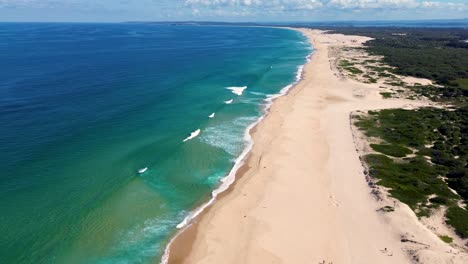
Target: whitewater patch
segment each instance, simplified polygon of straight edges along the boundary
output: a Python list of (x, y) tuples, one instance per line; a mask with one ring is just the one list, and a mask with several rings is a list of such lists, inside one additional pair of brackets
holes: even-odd
[(219, 148), (223, 150), (230, 155), (234, 157), (238, 156), (242, 151), (244, 147), (244, 140), (242, 136), (247, 126), (259, 118), (254, 116), (255, 117), (241, 117), (237, 118), (232, 121), (223, 122), (214, 126), (207, 127), (204, 131), (203, 136), (200, 137), (200, 141), (214, 147)]
[(265, 96), (266, 94), (265, 93), (257, 92), (251, 92), (249, 93), (254, 95), (261, 96)]
[(241, 96), (243, 93), (246, 88), (247, 90), (247, 86), (244, 86), (240, 87), (226, 87), (226, 89), (233, 91), (231, 92), (239, 96)]
[[(154, 256), (157, 252), (155, 249), (160, 247), (162, 242), (154, 243), (154, 237), (158, 237), (163, 236), (169, 232), (177, 222), (180, 219), (188, 212), (182, 211), (176, 215), (172, 215), (162, 219), (149, 219), (135, 226), (119, 235), (118, 243), (112, 251), (112, 256), (97, 262), (101, 264), (118, 263), (145, 263)], [(130, 253), (137, 253), (129, 259), (129, 252)], [(138, 253), (134, 250), (138, 248)]]
[(226, 105), (227, 104), (231, 104), (233, 101), (233, 99), (226, 101), (224, 101)]
[(199, 129), (195, 131), (190, 134), (191, 135), (182, 141), (185, 142), (192, 139), (196, 137), (200, 134), (201, 130), (202, 129)]
[(209, 115), (209, 118), (214, 118), (215, 117), (215, 113), (211, 113), (213, 114)]

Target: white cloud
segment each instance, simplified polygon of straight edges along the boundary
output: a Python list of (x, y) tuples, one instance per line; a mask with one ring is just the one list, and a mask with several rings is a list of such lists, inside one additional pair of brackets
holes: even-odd
[[(73, 13), (84, 12), (90, 10), (94, 12), (107, 12), (105, 14), (132, 13), (134, 17), (141, 17), (145, 15), (151, 18), (166, 15), (171, 15), (184, 19), (194, 16), (199, 17), (217, 17), (224, 18), (247, 17), (256, 18), (265, 20), (269, 18), (295, 20), (296, 18), (321, 19), (325, 17), (329, 19), (351, 18), (356, 19), (366, 19), (370, 17), (378, 19), (387, 18), (394, 14), (398, 18), (402, 17), (406, 18), (410, 15), (417, 14), (419, 19), (423, 18), (426, 13), (428, 17), (435, 16), (441, 17), (455, 17), (465, 16), (468, 9), (468, 2), (460, 0), (447, 0), (453, 2), (446, 2), (442, 0), (0, 0), (0, 9), (7, 13), (9, 8), (18, 10), (25, 9), (46, 9), (66, 10)], [(408, 17), (412, 19), (417, 17)]]
[(331, 0), (329, 2), (329, 6), (345, 9), (354, 9), (356, 8), (363, 9), (390, 8), (416, 8), (420, 6), (418, 2), (414, 0)]
[(429, 8), (467, 9), (468, 5), (463, 3), (459, 3), (436, 1), (399, 0), (185, 0), (185, 4), (191, 6), (203, 6), (207, 8), (213, 8), (238, 7), (242, 8), (257, 7), (267, 8), (275, 10), (304, 10), (327, 9), (380, 9), (384, 8), (389, 9), (406, 9)]

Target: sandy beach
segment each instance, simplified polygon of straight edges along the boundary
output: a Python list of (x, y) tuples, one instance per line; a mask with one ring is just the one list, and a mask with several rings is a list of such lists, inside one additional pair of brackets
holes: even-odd
[[(378, 84), (364, 83), (344, 77), (337, 72), (335, 53), (330, 51), (337, 48), (361, 46), (369, 38), (326, 33), (316, 30), (300, 29), (309, 39), (316, 50), (309, 63), (305, 65), (303, 80), (286, 95), (276, 100), (265, 119), (251, 132), (255, 144), (245, 164), (238, 172), (238, 180), (174, 240), (170, 248), (169, 263), (335, 263), (414, 263), (416, 259), (424, 263), (467, 263), (466, 255), (443, 243), (437, 236), (421, 223), (407, 206), (387, 197), (380, 201), (375, 199), (366, 181), (365, 171), (359, 158), (359, 147), (363, 144), (350, 125), (350, 115), (356, 111), (399, 107), (410, 108), (427, 105), (429, 102), (400, 99), (383, 99)], [(396, 210), (391, 215), (376, 211), (382, 206), (396, 204)], [(401, 241), (403, 236), (417, 242), (408, 244)]]

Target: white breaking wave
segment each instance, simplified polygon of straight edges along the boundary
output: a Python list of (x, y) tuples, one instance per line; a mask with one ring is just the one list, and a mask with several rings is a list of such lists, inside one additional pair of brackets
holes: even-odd
[(140, 170), (139, 168), (138, 173), (142, 174), (146, 172), (148, 169), (147, 167), (141, 169)]
[(192, 132), (190, 136), (183, 140), (183, 142), (185, 142), (192, 139), (196, 137), (200, 134), (201, 130), (199, 129), (197, 130), (193, 132)]
[(209, 118), (214, 118), (215, 117), (215, 113), (211, 113), (213, 114), (209, 115)]
[(302, 65), (303, 66), (299, 66), (297, 72), (296, 77), (296, 81), (295, 85), (296, 84), (302, 79), (303, 72), (304, 70), (304, 66)]
[(226, 101), (225, 100), (225, 104), (230, 104), (234, 101), (233, 100), (233, 99)]
[(247, 86), (242, 86), (244, 87), (227, 87), (226, 89), (233, 91), (231, 92), (239, 96), (241, 96), (243, 93), (246, 88), (247, 90)]

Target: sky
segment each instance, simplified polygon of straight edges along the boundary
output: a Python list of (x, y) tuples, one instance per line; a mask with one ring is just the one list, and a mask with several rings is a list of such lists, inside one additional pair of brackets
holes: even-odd
[(468, 17), (468, 0), (432, 0), (428, 1), (416, 0), (0, 0), (0, 21), (31, 21), (42, 22), (46, 21), (101, 22), (140, 21), (186, 21), (190, 20), (203, 21), (265, 22), (300, 21), (333, 21), (356, 20), (415, 20), (438, 19), (455, 19)]

